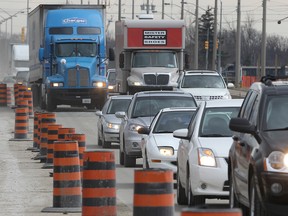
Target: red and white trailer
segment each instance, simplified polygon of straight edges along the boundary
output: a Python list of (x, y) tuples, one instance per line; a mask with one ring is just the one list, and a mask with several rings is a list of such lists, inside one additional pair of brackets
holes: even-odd
[(177, 86), (177, 80), (180, 74), (184, 69), (184, 65), (186, 65), (184, 52), (185, 44), (185, 24), (183, 20), (125, 20), (116, 22), (115, 35), (116, 44), (115, 49), (116, 58), (115, 59), (117, 78), (117, 90), (123, 94), (133, 94), (139, 91), (172, 89)]

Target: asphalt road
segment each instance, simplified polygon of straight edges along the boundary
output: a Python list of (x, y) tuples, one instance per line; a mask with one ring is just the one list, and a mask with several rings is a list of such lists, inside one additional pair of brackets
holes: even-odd
[[(0, 107), (0, 192), (1, 196), (0, 203), (0, 215), (7, 215), (11, 216), (15, 215), (30, 216), (63, 215), (63, 212), (57, 213), (46, 213), (40, 212), (45, 208), (53, 206), (53, 178), (48, 175), (52, 170), (46, 169), (42, 169), (43, 164), (38, 160), (33, 160), (37, 153), (26, 149), (33, 146), (32, 138), (33, 136), (33, 119), (29, 119), (29, 131), (28, 138), (17, 141), (13, 140), (14, 136), (15, 116), (14, 110), (9, 107)], [(86, 149), (102, 149), (96, 144), (97, 131), (96, 124), (97, 118), (93, 111), (88, 111), (81, 108), (74, 108), (60, 107), (55, 111), (56, 115), (56, 123), (60, 124), (64, 127), (74, 127), (77, 133), (84, 133), (86, 136)], [(142, 169), (142, 159), (137, 159), (137, 168), (126, 168), (119, 165), (119, 152), (118, 145), (114, 144), (110, 150), (114, 152), (116, 167), (116, 182), (117, 204), (117, 216), (128, 216), (133, 215), (133, 185), (135, 169)], [(228, 200), (209, 200), (207, 205), (211, 208), (227, 208)], [(182, 210), (188, 207), (176, 205), (176, 190), (174, 190), (175, 204), (175, 216), (181, 215)], [(245, 96), (246, 92), (234, 89), (231, 93), (233, 98), (241, 98)], [(81, 213), (68, 213), (71, 215), (81, 215)]]

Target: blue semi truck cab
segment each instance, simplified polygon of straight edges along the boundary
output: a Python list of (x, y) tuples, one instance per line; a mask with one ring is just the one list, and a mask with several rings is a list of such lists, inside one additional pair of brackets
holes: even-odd
[[(39, 87), (34, 87), (38, 92), (39, 105), (49, 111), (53, 111), (58, 105), (85, 106), (90, 109), (96, 108), (101, 109), (106, 99), (108, 90), (108, 82), (105, 75), (107, 58), (106, 53), (105, 16), (105, 6), (96, 5), (91, 7), (80, 5), (56, 5), (54, 7), (42, 5), (43, 27), (43, 38), (40, 39), (41, 43), (38, 49), (38, 58), (40, 62), (38, 77), (33, 79), (33, 72), (31, 72), (30, 81), (32, 85), (36, 85)], [(35, 68), (35, 65), (30, 65), (30, 70)]]

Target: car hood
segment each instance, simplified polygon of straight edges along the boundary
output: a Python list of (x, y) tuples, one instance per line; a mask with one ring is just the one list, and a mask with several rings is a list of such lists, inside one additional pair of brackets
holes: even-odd
[(199, 137), (198, 139), (201, 147), (206, 148), (210, 148), (214, 153), (215, 157), (224, 157), (224, 158), (228, 157), (229, 151), (231, 146), (233, 142), (232, 137), (217, 137), (205, 138)]
[(182, 88), (183, 91), (187, 92), (192, 93), (192, 95), (199, 96), (203, 96), (220, 95), (224, 95), (230, 92), (229, 91), (229, 90), (225, 88)]
[(173, 147), (176, 152), (178, 149), (179, 143), (179, 139), (173, 137), (173, 133), (163, 133), (161, 134), (153, 134), (153, 138), (155, 142), (157, 145), (158, 146), (169, 146)]
[(260, 143), (264, 144), (264, 143), (266, 144), (262, 146), (266, 146), (269, 148), (268, 152), (275, 150), (279, 151), (288, 152), (288, 130), (284, 130), (280, 131), (273, 131), (261, 132), (263, 133), (259, 136), (262, 137), (262, 142)]
[(115, 124), (119, 124), (120, 126), (121, 120), (121, 119), (116, 117), (115, 114), (105, 114), (104, 117), (107, 122)]
[(133, 118), (129, 120), (130, 122), (130, 123), (142, 125), (148, 127), (149, 127), (152, 121), (153, 117), (153, 116), (151, 117), (141, 117)]

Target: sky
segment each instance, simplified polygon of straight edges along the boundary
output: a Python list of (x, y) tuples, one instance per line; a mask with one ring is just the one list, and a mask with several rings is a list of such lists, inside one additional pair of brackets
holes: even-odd
[[(114, 21), (118, 20), (118, 8), (119, 0), (0, 0), (0, 22), (4, 19), (17, 13), (17, 16), (12, 18), (12, 25), (10, 19), (0, 25), (0, 30), (9, 34), (14, 33), (20, 33), (22, 27), (26, 28), (27, 20), (27, 5), (29, 5), (29, 11), (33, 10), (37, 5), (42, 4), (94, 4), (102, 3), (107, 5), (107, 14), (106, 21), (110, 20), (108, 27), (109, 31), (113, 32), (114, 26)], [(278, 35), (288, 37), (288, 20), (283, 20), (281, 24), (277, 24), (277, 21), (288, 16), (288, 0), (267, 0), (267, 18), (266, 31), (268, 35)], [(254, 20), (254, 26), (257, 30), (262, 31), (262, 15), (263, 9), (262, 4), (263, 0), (241, 0), (241, 24), (245, 24), (248, 16)], [(237, 25), (237, 4), (238, 0), (218, 0), (218, 21), (220, 22), (221, 7), (220, 6), (222, 1), (222, 28), (232, 28), (236, 29)], [(165, 19), (180, 19), (181, 9), (181, 0), (163, 0), (169, 5), (165, 5), (164, 9)], [(134, 0), (135, 8), (135, 15), (145, 12), (140, 10), (140, 5), (149, 3), (155, 5), (154, 18), (157, 19), (161, 19), (162, 9), (162, 0)], [(195, 4), (196, 0), (182, 0), (187, 3), (184, 6), (184, 17), (186, 24), (192, 23), (195, 19), (194, 15), (195, 11)], [(121, 13), (122, 19), (132, 19), (132, 4), (133, 0), (121, 0)], [(199, 0), (199, 15), (203, 14), (208, 7), (214, 7), (215, 3), (215, 0)]]

